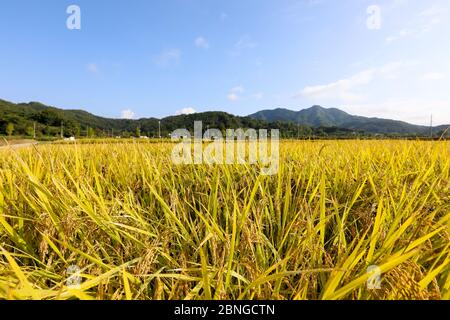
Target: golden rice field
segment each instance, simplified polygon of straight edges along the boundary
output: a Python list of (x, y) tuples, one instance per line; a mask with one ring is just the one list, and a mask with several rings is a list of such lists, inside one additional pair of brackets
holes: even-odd
[[(262, 176), (257, 165), (173, 165), (170, 157), (173, 143), (120, 143), (61, 145), (43, 145), (29, 148), (0, 150), (0, 299), (450, 299), (450, 142), (382, 141), (320, 141), (286, 142), (280, 144), (281, 165), (276, 176)], [(366, 268), (377, 265), (381, 273), (380, 289), (369, 288), (366, 283), (372, 275)], [(81, 268), (81, 282), (79, 286), (68, 285), (68, 270), (72, 265)]]

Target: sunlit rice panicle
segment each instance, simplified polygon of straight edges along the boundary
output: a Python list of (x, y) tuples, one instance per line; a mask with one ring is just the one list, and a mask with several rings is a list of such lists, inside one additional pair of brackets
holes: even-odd
[[(206, 165), (176, 165), (171, 162), (172, 143), (152, 141), (141, 143), (96, 140), (83, 143), (53, 144), (15, 150), (0, 150), (0, 299), (314, 299), (450, 299), (450, 142), (388, 141), (283, 141), (280, 145), (280, 165), (277, 175), (263, 176), (258, 164)], [(371, 275), (367, 271), (370, 265), (379, 269), (379, 289), (368, 286)], [(75, 276), (67, 270), (79, 270)]]

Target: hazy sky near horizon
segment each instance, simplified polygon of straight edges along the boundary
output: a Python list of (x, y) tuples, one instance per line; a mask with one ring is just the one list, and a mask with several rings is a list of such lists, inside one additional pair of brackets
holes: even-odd
[[(0, 98), (16, 102), (38, 101), (66, 109), (83, 109), (98, 115), (119, 118), (161, 117), (183, 113), (219, 110), (240, 115), (247, 115), (260, 110), (280, 107), (298, 110), (317, 104), (326, 107), (336, 107), (353, 114), (397, 119), (427, 126), (433, 113), (435, 124), (450, 123), (450, 0), (229, 0), (127, 0), (72, 0), (10, 1), (0, 0)], [(70, 15), (66, 12), (69, 5), (77, 5), (81, 11), (81, 30), (69, 30), (65, 22)]]

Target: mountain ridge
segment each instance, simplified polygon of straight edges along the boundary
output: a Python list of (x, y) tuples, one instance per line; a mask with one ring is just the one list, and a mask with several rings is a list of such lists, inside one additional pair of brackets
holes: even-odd
[[(414, 125), (401, 121), (377, 118), (369, 118), (349, 114), (337, 108), (326, 108), (317, 105), (298, 111), (281, 108), (263, 110), (245, 117), (237, 116), (224, 112), (213, 111), (184, 115), (178, 115), (161, 118), (115, 119), (98, 116), (81, 109), (61, 109), (43, 104), (39, 102), (15, 103), (0, 99), (0, 134), (5, 134), (7, 125), (13, 123), (16, 134), (30, 134), (33, 126), (37, 123), (37, 130), (41, 135), (54, 136), (59, 134), (63, 123), (65, 135), (88, 135), (90, 130), (93, 135), (106, 136), (112, 136), (116, 133), (123, 135), (130, 135), (134, 132), (140, 132), (153, 136), (159, 134), (159, 123), (161, 122), (161, 133), (164, 137), (175, 129), (184, 128), (191, 130), (195, 120), (203, 121), (205, 127), (217, 128), (221, 130), (241, 128), (268, 129), (280, 129), (282, 137), (303, 137), (319, 135), (328, 136), (350, 136), (356, 134), (369, 135), (430, 136), (430, 127)], [(433, 127), (433, 133), (437, 135), (445, 130), (448, 125)]]
[[(321, 106), (315, 105), (310, 108), (295, 111), (283, 108), (267, 109), (248, 115), (252, 118), (271, 122), (276, 121), (281, 121), (292, 122), (296, 124), (317, 127), (338, 127), (353, 130), (360, 130), (376, 134), (408, 134), (429, 135), (430, 131), (430, 127), (417, 125), (403, 121), (373, 117), (365, 117), (351, 114), (336, 108), (325, 108)], [(449, 125), (433, 126), (433, 132), (445, 129)]]

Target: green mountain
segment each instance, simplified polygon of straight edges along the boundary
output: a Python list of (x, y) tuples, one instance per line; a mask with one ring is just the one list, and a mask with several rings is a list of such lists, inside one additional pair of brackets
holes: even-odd
[(160, 128), (162, 137), (167, 136), (176, 129), (183, 128), (193, 131), (194, 121), (202, 121), (205, 131), (208, 127), (222, 130), (243, 128), (266, 129), (280, 129), (282, 137), (291, 137), (297, 135), (300, 131), (305, 135), (320, 134), (311, 128), (300, 128), (296, 124), (272, 123), (247, 117), (239, 117), (223, 112), (209, 112), (186, 115), (172, 116), (161, 119), (151, 118), (145, 118), (136, 120), (112, 119), (100, 117), (81, 110), (63, 110), (36, 102), (14, 104), (0, 99), (0, 135), (8, 134), (7, 127), (11, 124), (14, 128), (12, 135), (24, 135), (33, 136), (35, 124), (37, 137), (55, 137), (60, 136), (62, 127), (64, 136), (96, 136), (103, 137), (120, 135), (125, 137), (129, 136), (144, 135), (151, 137), (158, 137)]
[[(113, 119), (96, 116), (83, 110), (65, 110), (45, 105), (39, 102), (21, 103), (17, 104), (0, 99), (0, 135), (33, 136), (36, 127), (36, 137), (60, 137), (62, 128), (64, 136), (89, 137), (93, 136), (104, 137), (120, 135), (124, 137), (142, 135), (157, 137), (161, 129), (161, 136), (166, 137), (176, 129), (183, 128), (193, 131), (194, 121), (202, 121), (204, 131), (208, 128), (216, 128), (221, 130), (243, 128), (266, 129), (279, 129), (281, 137), (352, 137), (356, 134), (363, 135), (385, 134), (395, 136), (429, 136), (430, 128), (414, 125), (399, 121), (353, 116), (337, 109), (327, 109), (317, 106), (297, 112), (285, 109), (267, 110), (245, 117), (236, 116), (223, 112), (207, 112), (188, 115), (171, 116), (162, 119), (146, 118), (135, 120)], [(434, 135), (439, 135), (449, 126), (441, 126), (433, 128)]]
[[(291, 122), (302, 125), (316, 127), (337, 127), (350, 130), (357, 130), (375, 134), (402, 135), (408, 135), (429, 136), (430, 132), (430, 127), (415, 125), (400, 121), (376, 118), (370, 118), (352, 115), (338, 109), (334, 108), (327, 109), (320, 106), (314, 106), (310, 108), (298, 111), (294, 111), (286, 109), (264, 110), (251, 115), (249, 117), (270, 122), (277, 121)], [(433, 128), (433, 134), (439, 134), (449, 126), (439, 126)]]

